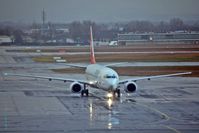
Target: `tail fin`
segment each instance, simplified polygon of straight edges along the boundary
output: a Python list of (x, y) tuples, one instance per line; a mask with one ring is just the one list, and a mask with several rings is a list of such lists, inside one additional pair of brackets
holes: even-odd
[(93, 39), (92, 26), (90, 26), (90, 62), (91, 64), (95, 64), (96, 62), (94, 52)]

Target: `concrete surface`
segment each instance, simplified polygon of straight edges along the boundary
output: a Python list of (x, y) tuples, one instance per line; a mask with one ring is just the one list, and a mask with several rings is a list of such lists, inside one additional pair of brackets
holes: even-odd
[(37, 80), (37, 79), (13, 77), (7, 77), (3, 76), (3, 72), (28, 73), (34, 73), (37, 75), (44, 75), (79, 78), (80, 79), (85, 77), (82, 75), (69, 75), (57, 74), (48, 70), (48, 65), (35, 63), (28, 64), (30, 60), (27, 55), (23, 61), (15, 60), (14, 56), (7, 53), (1, 49), (0, 60), (0, 132), (5, 133), (44, 133), (42, 132), (51, 133), (102, 133), (106, 132), (113, 133), (130, 133), (134, 132), (139, 133), (198, 133), (199, 131), (199, 78), (187, 78), (177, 77), (158, 79), (150, 81), (143, 81), (137, 82), (138, 86), (138, 89), (136, 93), (130, 95), (123, 92), (120, 100), (113, 101), (113, 105), (109, 106), (105, 97), (105, 92), (90, 88), (91, 96), (87, 98), (80, 97), (80, 94), (72, 94), (69, 89), (70, 84), (57, 81)]

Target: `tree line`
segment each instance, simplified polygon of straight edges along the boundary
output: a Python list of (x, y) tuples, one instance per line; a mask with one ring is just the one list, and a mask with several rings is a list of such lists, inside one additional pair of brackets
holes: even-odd
[[(189, 32), (194, 31), (199, 32), (199, 23), (197, 20), (195, 23), (189, 24), (185, 23), (182, 19), (178, 18), (174, 18), (168, 21), (153, 22), (149, 21), (134, 21), (126, 22), (104, 23), (98, 23), (91, 21), (76, 21), (69, 23), (61, 24), (49, 23), (45, 24), (47, 28), (48, 27), (44, 34), (40, 32), (36, 34), (28, 35), (33, 38), (38, 39), (42, 39), (42, 38), (46, 40), (59, 37), (60, 38), (70, 38), (78, 42), (88, 41), (89, 39), (89, 27), (92, 26), (94, 30), (93, 31), (94, 36), (95, 40), (105, 41), (116, 40), (118, 34), (127, 33), (147, 33), (151, 32), (160, 33), (165, 33), (178, 31), (183, 32)], [(24, 31), (24, 29), (30, 29), (28, 30), (35, 29), (42, 29), (42, 24), (38, 24), (34, 23), (35, 24), (28, 25), (25, 27), (23, 26), (22, 28), (14, 26), (1, 26), (0, 24), (0, 35), (3, 35), (14, 36), (16, 42), (21, 42), (24, 40), (21, 38), (27, 34)], [(62, 27), (66, 27), (68, 28), (68, 32), (57, 32), (56, 28), (57, 26)]]
[(170, 22), (162, 21), (159, 22), (141, 21), (120, 22), (116, 23), (101, 23), (101, 24), (90, 21), (82, 21), (84, 22), (76, 21), (68, 24), (68, 25), (70, 33), (69, 34), (70, 37), (76, 40), (76, 39), (87, 40), (89, 36), (89, 27), (91, 24), (94, 30), (94, 35), (96, 40), (111, 40), (116, 39), (118, 34), (127, 33), (148, 33), (150, 32), (161, 33), (176, 32), (174, 31), (181, 32), (189, 32), (194, 31), (199, 32), (199, 22), (197, 22), (193, 24), (188, 24), (184, 23), (182, 19), (178, 18), (174, 18), (169, 21)]

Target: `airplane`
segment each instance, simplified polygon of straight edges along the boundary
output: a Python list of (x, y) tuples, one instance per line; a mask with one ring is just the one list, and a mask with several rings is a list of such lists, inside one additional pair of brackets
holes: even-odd
[(129, 93), (133, 93), (137, 90), (137, 86), (136, 81), (145, 80), (149, 80), (159, 78), (175, 76), (189, 74), (193, 73), (191, 72), (176, 73), (163, 75), (150, 76), (134, 78), (124, 79), (125, 80), (120, 80), (117, 72), (111, 68), (109, 67), (114, 66), (124, 63), (125, 62), (118, 63), (114, 63), (105, 65), (97, 64), (95, 58), (93, 42), (93, 34), (91, 25), (90, 27), (90, 64), (86, 66), (71, 64), (66, 64), (67, 66), (74, 67), (84, 68), (85, 72), (86, 80), (82, 80), (63, 78), (58, 77), (38, 76), (21, 74), (5, 73), (4, 74), (4, 75), (11, 76), (15, 76), (26, 77), (44, 79), (48, 79), (49, 81), (53, 80), (57, 80), (67, 82), (71, 82), (70, 86), (70, 90), (74, 93), (81, 93), (81, 96), (89, 96), (89, 91), (87, 88), (87, 86), (93, 87), (99, 89), (109, 92), (108, 94), (107, 92), (107, 97), (116, 97), (120, 98), (121, 94), (119, 87), (122, 83), (124, 86), (123, 88), (125, 92)]

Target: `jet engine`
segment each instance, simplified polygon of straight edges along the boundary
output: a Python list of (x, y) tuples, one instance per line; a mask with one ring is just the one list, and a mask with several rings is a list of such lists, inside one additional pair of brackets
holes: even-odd
[(73, 82), (70, 86), (71, 91), (74, 93), (80, 93), (83, 89), (83, 85), (77, 82)]
[(124, 84), (124, 90), (128, 93), (132, 93), (136, 91), (137, 87), (137, 86), (135, 82), (126, 82), (128, 83)]

